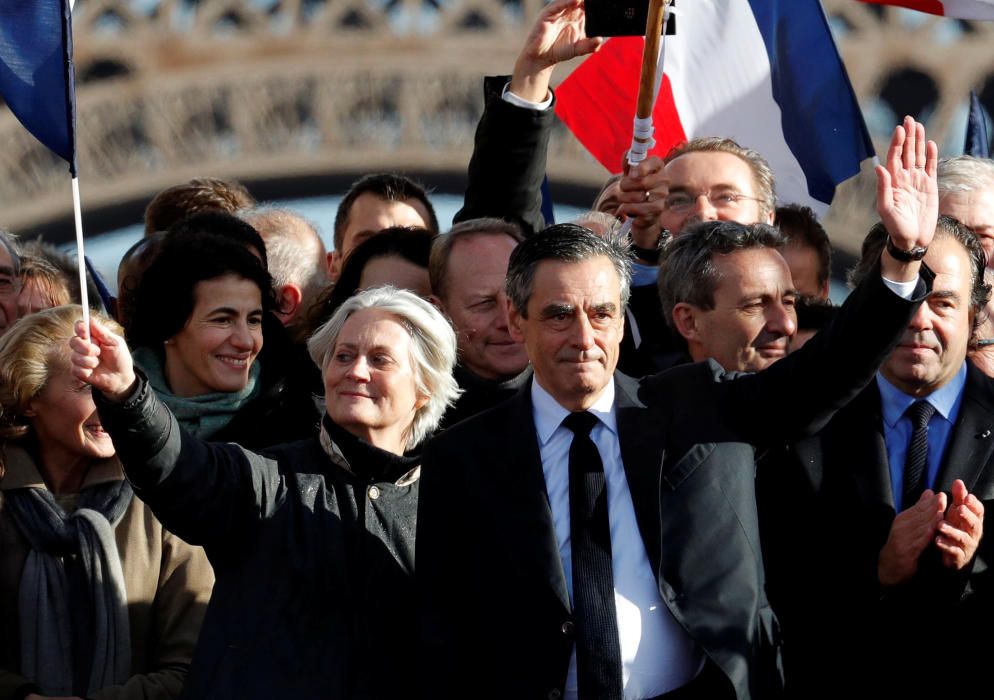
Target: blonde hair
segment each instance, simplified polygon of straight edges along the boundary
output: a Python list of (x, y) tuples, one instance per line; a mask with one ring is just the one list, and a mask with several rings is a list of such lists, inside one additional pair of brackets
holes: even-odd
[[(74, 304), (54, 307), (27, 316), (17, 321), (0, 339), (0, 440), (21, 438), (27, 431), (28, 426), (23, 414), (29, 403), (42, 392), (54, 371), (68, 368), (70, 351), (67, 343), (75, 333), (75, 323), (82, 318), (82, 306)], [(113, 332), (120, 334), (122, 329), (116, 322), (97, 312), (90, 313)]]
[(446, 408), (452, 404), (461, 392), (452, 374), (456, 358), (456, 336), (450, 325), (435, 307), (412, 293), (389, 286), (371, 288), (347, 299), (336, 311), (311, 337), (307, 345), (311, 358), (323, 371), (329, 359), (347, 319), (355, 312), (368, 309), (380, 309), (393, 315), (405, 326), (411, 336), (411, 357), (414, 368), (417, 392), (430, 398), (416, 413), (409, 431), (407, 447), (412, 448), (419, 444), (439, 423)]

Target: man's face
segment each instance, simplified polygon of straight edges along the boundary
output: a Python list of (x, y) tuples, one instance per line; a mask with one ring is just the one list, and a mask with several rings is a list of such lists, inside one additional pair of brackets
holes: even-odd
[(813, 298), (828, 298), (829, 290), (828, 280), (823, 285), (819, 281), (819, 274), (820, 262), (817, 250), (810, 246), (796, 243), (788, 243), (780, 252), (788, 265), (795, 290), (803, 296)]
[(585, 410), (594, 404), (610, 380), (616, 367), (624, 325), (624, 313), (620, 298), (620, 281), (612, 263), (607, 257), (599, 256), (579, 262), (543, 261), (536, 267), (532, 294), (527, 307), (527, 318), (518, 313), (509, 302), (508, 307), (511, 336), (524, 343), (537, 382), (565, 408), (571, 411)]
[(953, 217), (972, 230), (977, 234), (987, 256), (988, 267), (994, 267), (994, 187), (989, 187), (970, 192), (959, 192), (946, 194), (940, 201), (940, 214)]
[(341, 250), (332, 251), (329, 255), (329, 273), (334, 281), (339, 277), (344, 260), (351, 251), (362, 242), (383, 229), (394, 227), (418, 227), (427, 228), (429, 219), (428, 212), (422, 203), (416, 200), (390, 201), (372, 193), (364, 193), (355, 200), (349, 212), (345, 229), (343, 233)]
[(756, 372), (764, 369), (787, 354), (789, 342), (796, 332), (796, 314), (795, 305), (798, 295), (793, 286), (789, 268), (778, 251), (771, 248), (753, 248), (715, 256), (712, 261), (718, 273), (719, 282), (714, 294), (714, 308), (707, 310), (685, 303), (677, 304), (674, 310), (681, 332), (687, 339), (691, 355), (695, 361), (713, 358), (728, 371)]
[(20, 281), (14, 273), (13, 261), (6, 247), (0, 243), (0, 336), (18, 319), (17, 305), (20, 288)]
[(971, 270), (968, 253), (960, 243), (949, 236), (933, 240), (924, 260), (935, 274), (932, 293), (922, 305), (911, 321), (898, 345), (888, 357), (881, 369), (885, 378), (904, 392), (914, 396), (926, 396), (943, 386), (955, 376), (965, 359), (971, 334), (972, 314), (970, 310)]
[(457, 335), (460, 363), (467, 369), (484, 379), (499, 380), (515, 376), (524, 370), (528, 363), (524, 345), (511, 337), (508, 327), (504, 283), (510, 256), (517, 243), (510, 236), (484, 234), (461, 237), (455, 241), (450, 252), (444, 298), (435, 298), (451, 321)]
[[(680, 193), (688, 195), (695, 201), (688, 211), (675, 211), (664, 208), (660, 218), (661, 225), (675, 236), (686, 227), (699, 221), (728, 220), (748, 224), (761, 222), (773, 223), (773, 212), (763, 215), (760, 202), (756, 201), (757, 194), (755, 181), (749, 165), (735, 154), (721, 152), (690, 152), (676, 158), (666, 165), (664, 169), (669, 195)], [(754, 199), (742, 199), (732, 206), (715, 206), (705, 195), (709, 193), (715, 201), (720, 194), (740, 194)]]

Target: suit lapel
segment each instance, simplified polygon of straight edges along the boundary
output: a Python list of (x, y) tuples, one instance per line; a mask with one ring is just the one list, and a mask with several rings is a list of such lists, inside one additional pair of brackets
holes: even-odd
[(551, 508), (549, 503), (533, 416), (530, 381), (508, 403), (509, 414), (503, 424), (513, 426), (508, 443), (508, 461), (504, 468), (507, 484), (497, 506), (500, 510), (500, 521), (506, 534), (504, 539), (511, 561), (522, 567), (527, 575), (536, 577), (549, 587), (567, 612), (571, 609)]
[(663, 452), (659, 420), (637, 397), (637, 386), (634, 380), (622, 374), (615, 373), (615, 399), (618, 434), (624, 470), (626, 475), (641, 536), (653, 571), (659, 571), (660, 555), (660, 520), (659, 483)]
[(935, 483), (935, 490), (949, 492), (955, 479), (962, 479), (968, 490), (972, 492), (979, 476), (989, 460), (994, 449), (994, 398), (991, 381), (969, 362), (967, 380), (958, 418)]

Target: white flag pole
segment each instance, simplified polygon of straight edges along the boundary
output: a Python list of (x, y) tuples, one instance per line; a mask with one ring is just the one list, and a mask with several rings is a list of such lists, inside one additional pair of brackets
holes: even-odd
[(72, 176), (72, 189), (77, 252), (81, 302), (86, 337), (88, 338), (90, 325), (87, 282), (84, 245), (78, 176)]
[[(636, 113), (634, 123), (632, 144), (628, 152), (627, 161), (630, 166), (635, 166), (646, 158), (648, 153), (655, 145), (652, 115), (662, 76), (662, 59), (664, 55), (665, 39), (663, 31), (668, 19), (671, 0), (650, 0), (642, 62)], [(622, 235), (629, 236), (633, 219), (627, 218), (621, 228)]]

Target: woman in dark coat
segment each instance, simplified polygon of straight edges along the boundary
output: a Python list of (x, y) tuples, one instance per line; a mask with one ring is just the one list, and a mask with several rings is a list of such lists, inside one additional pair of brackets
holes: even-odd
[(459, 391), (451, 375), (456, 345), (453, 331), (434, 307), (410, 293), (387, 287), (368, 290), (345, 302), (309, 342), (310, 355), (323, 370), (326, 412), (319, 435), (257, 454), (233, 444), (207, 443), (186, 433), (135, 371), (123, 340), (94, 322), (91, 343), (78, 336), (71, 341), (75, 377), (92, 384), (103, 426), (110, 433), (134, 488), (166, 525), (190, 543), (203, 544), (216, 571), (217, 582), (188, 678), (186, 693), (189, 698), (395, 698), (412, 696), (415, 673), (414, 535), (420, 470), (415, 450)]

